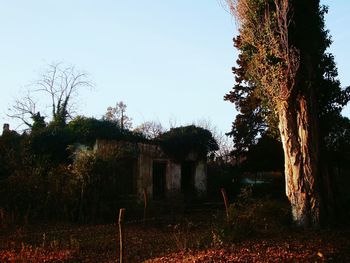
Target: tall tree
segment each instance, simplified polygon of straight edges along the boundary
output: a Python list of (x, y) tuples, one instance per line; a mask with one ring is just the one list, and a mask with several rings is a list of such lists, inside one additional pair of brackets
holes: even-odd
[[(294, 220), (300, 226), (319, 226), (322, 219), (330, 215), (332, 206), (328, 205), (332, 198), (328, 175), (321, 166), (323, 162), (320, 147), (320, 122), (325, 106), (329, 106), (336, 111), (347, 103), (349, 96), (349, 89), (341, 91), (335, 79), (327, 79), (327, 72), (331, 72), (335, 67), (331, 63), (332, 57), (324, 52), (331, 42), (324, 27), (324, 16), (326, 9), (321, 7), (318, 0), (303, 1), (293, 0), (226, 0), (231, 11), (237, 19), (239, 26), (239, 36), (235, 40), (235, 45), (240, 51), (238, 67), (234, 68), (237, 84), (235, 90), (226, 95), (226, 99), (235, 102), (241, 113), (235, 122), (251, 129), (250, 140), (252, 141), (257, 133), (267, 131), (261, 124), (267, 124), (272, 131), (277, 125), (284, 152), (285, 161), (286, 193), (290, 201)], [(330, 90), (337, 92), (335, 96), (328, 96)], [(237, 128), (232, 134), (237, 133)]]

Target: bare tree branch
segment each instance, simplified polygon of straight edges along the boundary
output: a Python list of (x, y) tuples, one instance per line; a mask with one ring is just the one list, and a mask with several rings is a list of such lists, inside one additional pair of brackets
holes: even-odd
[(36, 103), (30, 95), (29, 92), (26, 96), (20, 99), (16, 99), (13, 106), (9, 109), (10, 113), (6, 115), (9, 117), (21, 120), (24, 124), (31, 128), (32, 126), (30, 119), (34, 117), (36, 113)]
[(13, 113), (12, 113), (7, 116), (19, 119), (29, 127), (32, 127), (31, 122), (28, 120), (38, 114), (35, 108), (36, 104), (33, 99), (35, 93), (45, 93), (49, 95), (51, 107), (52, 119), (51, 121), (58, 122), (64, 124), (68, 118), (71, 118), (74, 113), (73, 109), (75, 105), (74, 99), (78, 94), (79, 90), (84, 87), (93, 87), (92, 83), (90, 82), (87, 73), (77, 72), (73, 66), (63, 68), (62, 63), (54, 63), (49, 65), (46, 71), (44, 72), (36, 83), (36, 87), (28, 92), (28, 96), (24, 98), (15, 101), (14, 105), (12, 108)]

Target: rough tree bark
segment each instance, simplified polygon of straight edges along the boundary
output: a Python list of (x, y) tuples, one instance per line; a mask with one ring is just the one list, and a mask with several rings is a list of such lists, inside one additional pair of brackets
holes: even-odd
[(319, 155), (317, 129), (317, 122), (312, 118), (314, 110), (313, 107), (313, 98), (300, 93), (295, 98), (291, 97), (286, 101), (281, 101), (277, 106), (279, 121), (279, 129), (285, 157), (286, 194), (291, 204), (292, 213), (294, 221), (297, 225), (307, 227), (309, 226), (318, 227), (320, 223), (321, 201), (319, 191)]

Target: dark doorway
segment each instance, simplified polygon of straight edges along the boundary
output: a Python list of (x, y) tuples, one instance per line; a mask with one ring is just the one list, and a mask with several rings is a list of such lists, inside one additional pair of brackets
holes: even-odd
[(164, 199), (165, 195), (166, 177), (166, 164), (165, 162), (155, 161), (153, 163), (153, 175), (152, 173), (153, 181), (153, 199), (155, 200), (159, 200)]
[(187, 161), (182, 163), (181, 168), (181, 188), (182, 192), (184, 195), (185, 201), (191, 201), (195, 196), (194, 178), (195, 176), (195, 162), (191, 161)]
[(116, 191), (119, 195), (124, 196), (132, 195), (136, 194), (135, 176), (136, 170), (136, 160), (131, 158), (124, 158), (122, 159), (118, 159), (113, 165), (114, 174), (114, 178), (116, 183)]

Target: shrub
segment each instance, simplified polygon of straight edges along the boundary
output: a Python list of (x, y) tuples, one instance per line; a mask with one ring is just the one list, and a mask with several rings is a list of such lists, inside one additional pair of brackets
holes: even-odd
[(236, 202), (230, 206), (229, 213), (229, 220), (231, 223), (230, 227), (234, 238), (240, 238), (254, 234), (268, 234), (279, 233), (292, 223), (289, 204), (286, 200), (280, 200), (268, 198), (261, 198), (259, 199), (253, 198), (253, 186), (249, 186), (243, 188)]
[(136, 162), (135, 155), (137, 152), (137, 148), (134, 144), (117, 142), (113, 143), (104, 144), (100, 145), (96, 150), (83, 150), (78, 153), (73, 164), (73, 172), (78, 180), (80, 185), (79, 207), (78, 220), (83, 222), (88, 221), (94, 221), (98, 220), (111, 221), (115, 219), (116, 213), (119, 207), (126, 206), (132, 209), (136, 205), (132, 196), (135, 190), (134, 179), (135, 164)]
[(213, 162), (209, 162), (207, 168), (207, 175), (208, 179), (207, 183), (208, 195), (211, 199), (215, 199), (219, 200), (223, 199), (220, 193), (220, 189), (223, 188), (226, 190), (228, 196), (236, 196), (239, 192), (240, 183), (239, 185), (240, 178), (239, 175), (239, 171), (237, 167), (230, 165), (232, 164)]
[(11, 176), (1, 182), (0, 197), (0, 205), (7, 214), (13, 214), (13, 223), (27, 223), (28, 221), (47, 220), (73, 220), (73, 215), (77, 205), (76, 203), (78, 191), (77, 183), (68, 166), (64, 165), (53, 166), (49, 171), (44, 172), (39, 168), (28, 169), (26, 174), (20, 173)]

